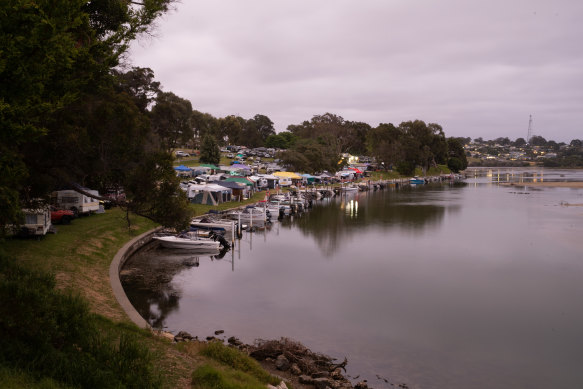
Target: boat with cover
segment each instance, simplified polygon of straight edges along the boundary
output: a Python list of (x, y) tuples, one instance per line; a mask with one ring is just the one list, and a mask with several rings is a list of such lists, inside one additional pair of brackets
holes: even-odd
[(425, 179), (414, 176), (416, 177), (410, 178), (409, 183), (415, 185), (420, 184), (424, 184), (426, 183)]
[(267, 210), (262, 207), (249, 207), (249, 206), (242, 211), (230, 213), (230, 217), (235, 220), (240, 220), (241, 222), (248, 223), (252, 222), (257, 223), (263, 222), (270, 219), (270, 215)]
[(237, 222), (232, 220), (217, 220), (206, 217), (192, 219), (190, 224), (191, 230), (205, 230), (214, 231), (220, 234), (231, 233), (236, 227)]

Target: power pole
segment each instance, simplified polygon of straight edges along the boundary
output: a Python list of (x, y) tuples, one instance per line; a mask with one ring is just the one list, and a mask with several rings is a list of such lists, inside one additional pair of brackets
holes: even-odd
[(526, 140), (529, 145), (531, 139), (533, 135), (532, 132), (533, 128), (533, 124), (532, 115), (529, 115), (529, 120), (528, 131), (527, 138)]

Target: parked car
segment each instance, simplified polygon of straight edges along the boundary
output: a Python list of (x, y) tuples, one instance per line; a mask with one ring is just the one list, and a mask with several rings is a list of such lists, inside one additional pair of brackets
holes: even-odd
[(56, 224), (69, 224), (71, 221), (75, 216), (72, 210), (58, 209), (52, 206), (51, 207), (51, 223)]
[(183, 151), (181, 151), (179, 150), (175, 152), (175, 156), (178, 157), (189, 157), (190, 155), (190, 154)]

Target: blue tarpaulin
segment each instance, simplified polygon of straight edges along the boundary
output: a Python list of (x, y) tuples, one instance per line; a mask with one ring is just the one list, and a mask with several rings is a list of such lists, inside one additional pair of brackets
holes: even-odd
[(176, 167), (174, 167), (174, 170), (185, 172), (183, 171), (191, 171), (192, 169), (186, 166), (182, 165)]

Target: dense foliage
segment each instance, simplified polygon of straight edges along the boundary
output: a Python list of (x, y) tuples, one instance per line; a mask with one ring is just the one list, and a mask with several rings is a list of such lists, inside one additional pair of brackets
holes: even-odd
[(210, 135), (205, 135), (203, 138), (200, 150), (200, 162), (207, 164), (211, 164), (218, 165), (220, 161), (221, 156), (219, 147), (214, 137)]
[(448, 157), (447, 164), (449, 169), (455, 173), (459, 172), (466, 169), (468, 165), (468, 162), (463, 145), (463, 139), (457, 138), (447, 138), (448, 153)]
[(90, 313), (87, 302), (80, 297), (56, 289), (54, 277), (38, 272), (29, 270), (19, 265), (12, 259), (0, 253), (0, 309), (0, 365), (16, 370), (24, 371), (36, 378), (47, 377), (70, 387), (93, 388), (156, 388), (161, 386), (161, 379), (154, 369), (152, 356), (146, 347), (130, 336), (98, 331), (96, 324), (96, 317)]
[[(419, 120), (404, 122), (397, 127), (392, 124), (380, 124), (376, 129), (365, 123), (347, 121), (337, 115), (326, 113), (327, 114), (314, 116), (311, 121), (306, 121), (298, 125), (290, 125), (287, 132), (294, 137), (287, 150), (279, 155), (285, 164), (297, 170), (312, 172), (327, 170), (332, 172), (341, 168), (345, 162), (344, 154), (375, 156), (380, 167), (386, 169), (395, 168), (400, 174), (411, 175), (418, 165), (425, 171), (438, 164), (445, 164), (448, 159), (448, 145), (442, 128), (437, 124), (428, 124)], [(283, 143), (283, 139), (275, 139), (275, 141)], [(271, 137), (270, 142), (274, 141)]]
[[(112, 187), (126, 189), (128, 201), (124, 205), (129, 210), (153, 218), (163, 224), (177, 226), (185, 223), (185, 218), (172, 217), (187, 209), (187, 202), (180, 194), (172, 167), (169, 148), (189, 136), (191, 108), (190, 103), (170, 93), (161, 93), (150, 69), (134, 69), (124, 73), (117, 68), (130, 42), (140, 33), (147, 32), (155, 19), (167, 10), (172, 0), (155, 0), (144, 2), (129, 2), (114, 0), (88, 2), (79, 0), (62, 2), (10, 0), (0, 5), (0, 46), (2, 50), (0, 65), (0, 168), (3, 173), (0, 179), (0, 226), (19, 222), (21, 208), (38, 199), (48, 199), (50, 192), (57, 189), (89, 187), (103, 192)], [(158, 200), (169, 196), (174, 199), (171, 207)], [(156, 170), (156, 174), (143, 174), (144, 165)], [(144, 198), (144, 188), (154, 192)], [(149, 112), (149, 107), (154, 101), (157, 108)]]

